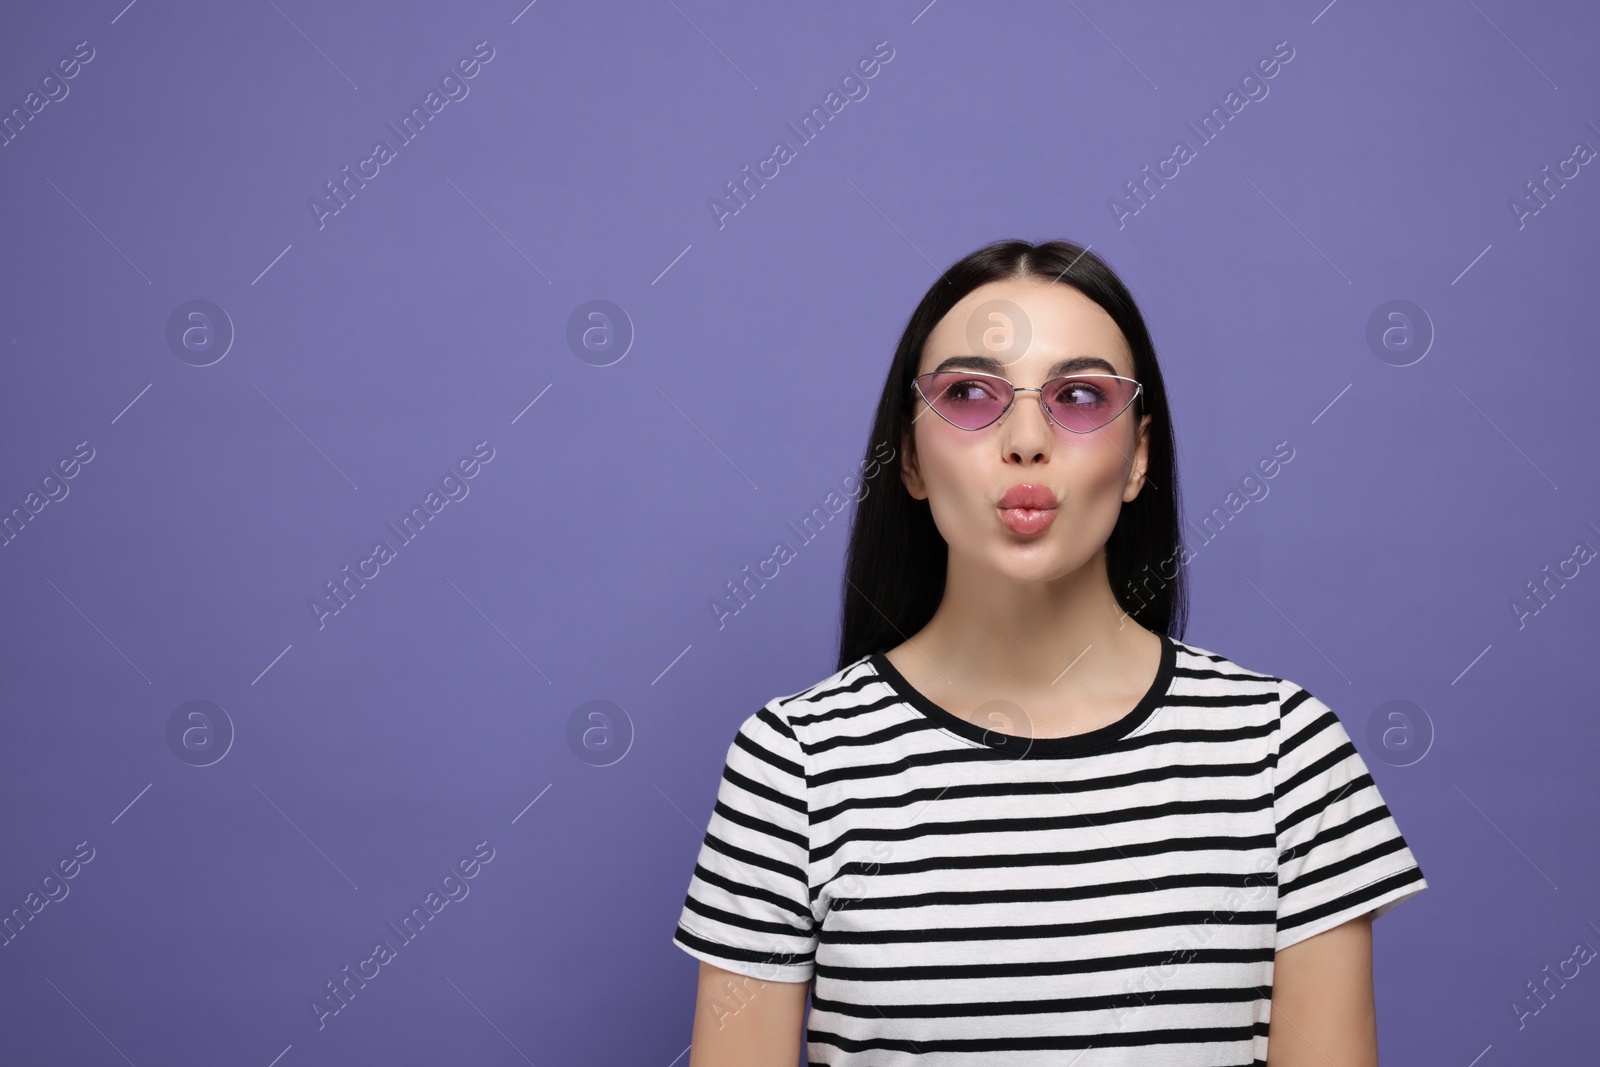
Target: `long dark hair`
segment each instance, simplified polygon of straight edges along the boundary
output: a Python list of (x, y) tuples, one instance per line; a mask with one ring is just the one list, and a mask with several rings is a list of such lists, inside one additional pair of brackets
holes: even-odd
[(1014, 239), (994, 242), (955, 262), (927, 292), (908, 320), (887, 375), (862, 467), (864, 487), (851, 523), (843, 589), (838, 670), (869, 653), (887, 651), (927, 625), (944, 595), (948, 547), (933, 521), (928, 501), (913, 499), (899, 478), (900, 446), (911, 416), (911, 390), (926, 340), (946, 312), (978, 286), (1003, 278), (1035, 277), (1074, 288), (1103, 308), (1119, 326), (1133, 356), (1135, 378), (1144, 385), (1134, 415), (1152, 414), (1145, 486), (1134, 500), (1124, 504), (1106, 545), (1107, 575), (1120, 607), (1145, 628), (1181, 639), (1187, 619), (1187, 581), (1181, 551), (1181, 519), (1173, 432), (1163, 380), (1146, 324), (1126, 286), (1105, 262), (1080, 245), (1060, 240), (1036, 244)]

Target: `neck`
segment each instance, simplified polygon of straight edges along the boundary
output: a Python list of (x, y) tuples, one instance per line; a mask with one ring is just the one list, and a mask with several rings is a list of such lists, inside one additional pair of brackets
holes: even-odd
[(951, 558), (942, 602), (929, 622), (909, 643), (936, 671), (952, 680), (996, 691), (1051, 690), (1067, 695), (1092, 692), (1126, 677), (1147, 659), (1154, 634), (1126, 614), (1111, 589), (1103, 549), (1069, 575), (1047, 581), (1013, 579)]

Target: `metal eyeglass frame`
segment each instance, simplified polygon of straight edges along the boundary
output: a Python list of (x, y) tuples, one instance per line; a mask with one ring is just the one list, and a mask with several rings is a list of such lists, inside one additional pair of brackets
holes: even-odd
[[(1062, 429), (1079, 435), (1096, 432), (1113, 422), (1142, 396), (1142, 383), (1124, 376), (1101, 373), (1083, 373), (1060, 376), (1049, 380), (1039, 387), (1020, 387), (1001, 376), (986, 372), (958, 370), (954, 371), (937, 371), (915, 377), (912, 383), (913, 389), (931, 411), (948, 424), (969, 432), (978, 432), (994, 425), (1012, 409), (1017, 393), (1032, 392), (1039, 394), (1040, 406), (1049, 421)], [(1114, 378), (1134, 384), (1134, 392), (1122, 409), (1099, 426), (1087, 431), (1074, 430), (1058, 421), (1043, 402), (1043, 391), (1055, 382), (1083, 378)], [(957, 372), (965, 377), (983, 377), (1003, 382), (1012, 390), (1012, 396), (994, 419), (980, 427), (970, 428), (954, 423), (943, 415), (922, 390), (921, 382), (937, 375)]]

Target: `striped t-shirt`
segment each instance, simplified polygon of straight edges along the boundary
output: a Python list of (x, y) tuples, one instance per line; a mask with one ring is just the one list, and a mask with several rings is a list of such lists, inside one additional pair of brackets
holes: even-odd
[[(1103, 728), (1066, 737), (1026, 739), (958, 717), (913, 688), (881, 653), (869, 654), (808, 689), (774, 699), (743, 721), (728, 751), (716, 801), (673, 940), (692, 956), (757, 979), (812, 983), (806, 1043), (810, 1065), (878, 1067), (901, 1063), (958, 1066), (1261, 1065), (1266, 1060), (1274, 952), (1370, 911), (1376, 919), (1428, 886), (1421, 871), (1338, 716), (1303, 687), (1162, 634), (1162, 659), (1153, 685), (1129, 714)], [(752, 980), (722, 997), (730, 1014), (760, 987)]]

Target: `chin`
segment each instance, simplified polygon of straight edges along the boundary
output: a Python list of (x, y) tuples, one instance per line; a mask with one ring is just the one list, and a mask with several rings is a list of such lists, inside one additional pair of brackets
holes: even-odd
[(1001, 577), (1020, 583), (1049, 581), (1071, 573), (1074, 568), (1057, 547), (1036, 541), (1027, 543), (1006, 545), (992, 565)]

